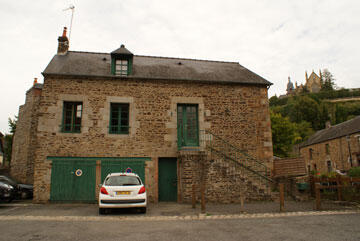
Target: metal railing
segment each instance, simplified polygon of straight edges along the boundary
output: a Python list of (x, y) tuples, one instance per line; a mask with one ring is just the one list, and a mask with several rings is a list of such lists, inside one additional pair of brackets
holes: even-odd
[(241, 170), (246, 178), (248, 178), (251, 182), (256, 183), (262, 187), (269, 188), (269, 182), (274, 182), (270, 177), (270, 169), (265, 165), (244, 151), (235, 146), (224, 139), (218, 136), (207, 130), (200, 130), (200, 147), (211, 154), (234, 163), (241, 168)]

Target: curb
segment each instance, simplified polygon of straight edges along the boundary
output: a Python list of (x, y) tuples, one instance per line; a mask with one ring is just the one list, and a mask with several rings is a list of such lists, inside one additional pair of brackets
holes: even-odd
[(312, 216), (333, 215), (360, 214), (359, 210), (353, 210), (349, 211), (321, 211), (299, 212), (270, 213), (252, 214), (219, 215), (212, 215), (208, 216), (204, 215), (182, 216), (150, 216), (148, 217), (144, 216), (140, 217), (126, 216), (117, 217), (97, 216), (24, 216), (20, 215), (12, 216), (1, 216), (1, 221), (60, 221), (97, 222), (102, 221), (100, 222), (108, 221), (106, 222), (123, 221), (177, 221), (181, 220), (188, 221), (204, 220), (235, 219), (247, 219), (270, 218), (292, 217), (305, 216)]

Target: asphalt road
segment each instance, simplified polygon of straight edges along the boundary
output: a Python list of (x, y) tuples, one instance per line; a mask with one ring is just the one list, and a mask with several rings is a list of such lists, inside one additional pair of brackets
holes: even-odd
[(138, 240), (179, 240), (183, 241), (192, 240), (204, 240), (208, 241), (215, 240), (304, 240), (324, 240), (328, 241), (355, 240), (360, 240), (360, 214), (338, 214), (336, 215), (325, 215), (303, 216), (286, 217), (238, 219), (194, 220), (182, 220), (152, 221), (136, 220), (126, 221), (122, 220), (112, 221), (101, 221), (41, 221), (36, 219), (27, 221), (21, 220), (0, 220), (0, 239), (5, 241), (18, 240), (36, 241), (41, 240), (112, 240), (129, 240), (133, 241)]

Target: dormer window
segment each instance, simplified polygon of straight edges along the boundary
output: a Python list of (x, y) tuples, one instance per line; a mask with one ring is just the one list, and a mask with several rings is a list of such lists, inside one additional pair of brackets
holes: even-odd
[(120, 76), (127, 76), (128, 74), (128, 60), (116, 60), (115, 65), (115, 75)]
[(126, 49), (124, 45), (121, 45), (120, 48), (112, 52), (111, 53), (111, 72), (113, 75), (120, 76), (127, 76), (132, 74), (132, 69), (133, 55), (130, 51)]

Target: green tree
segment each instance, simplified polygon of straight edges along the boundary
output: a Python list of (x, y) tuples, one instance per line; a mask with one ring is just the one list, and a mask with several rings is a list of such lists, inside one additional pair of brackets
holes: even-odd
[(12, 148), (13, 138), (14, 134), (15, 134), (18, 117), (16, 116), (15, 115), (14, 119), (8, 118), (8, 122), (11, 134), (6, 134), (4, 138), (4, 143), (5, 143), (4, 147), (5, 155), (5, 162), (6, 160), (9, 164), (11, 160)]
[(13, 134), (14, 134), (16, 130), (16, 126), (18, 118), (19, 117), (15, 116), (14, 119), (8, 118), (8, 122), (10, 129), (10, 133)]
[(311, 123), (313, 129), (317, 130), (321, 129), (320, 116), (320, 108), (318, 103), (313, 99), (307, 96), (302, 96), (295, 99), (292, 105), (289, 109), (289, 113), (288, 115), (291, 121), (294, 122), (299, 123), (303, 121), (307, 121), (307, 122)]
[(312, 128), (311, 123), (310, 123), (306, 121), (301, 121), (303, 122), (297, 123), (295, 124), (296, 128), (296, 135), (295, 144), (297, 144), (306, 141), (310, 136), (314, 134), (314, 130)]
[(293, 145), (298, 138), (296, 125), (289, 120), (289, 118), (285, 117), (278, 113), (274, 113), (273, 111), (270, 112), (272, 129), (273, 151), (275, 156), (282, 157), (286, 157), (290, 156), (291, 150)]
[(335, 79), (332, 74), (328, 69), (324, 69), (322, 72), (322, 77), (321, 82), (322, 86), (321, 87), (321, 91), (330, 91), (334, 90), (335, 84)]

